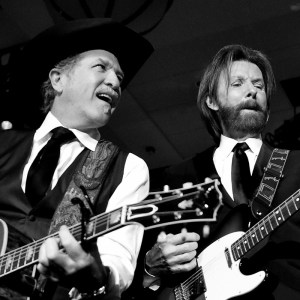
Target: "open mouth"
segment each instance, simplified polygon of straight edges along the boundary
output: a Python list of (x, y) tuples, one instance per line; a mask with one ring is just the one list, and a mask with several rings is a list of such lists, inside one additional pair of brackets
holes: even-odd
[(113, 102), (113, 101), (112, 97), (106, 94), (101, 93), (97, 93), (99, 94), (96, 94), (97, 98), (110, 104), (111, 106)]

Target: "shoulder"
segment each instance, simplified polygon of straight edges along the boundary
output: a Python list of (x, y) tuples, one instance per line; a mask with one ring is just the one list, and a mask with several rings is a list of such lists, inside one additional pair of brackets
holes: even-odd
[(289, 156), (294, 157), (299, 157), (300, 155), (300, 150), (290, 150)]
[[(143, 159), (136, 155), (132, 153), (125, 152), (121, 151), (121, 153), (123, 152), (126, 157), (126, 164), (127, 168), (134, 169), (132, 168), (137, 169), (143, 170), (148, 172), (148, 167), (146, 163)], [(125, 154), (127, 153), (127, 155)]]
[(291, 150), (289, 153), (289, 155), (287, 161), (287, 166), (289, 166), (293, 168), (299, 167), (300, 165), (300, 150)]

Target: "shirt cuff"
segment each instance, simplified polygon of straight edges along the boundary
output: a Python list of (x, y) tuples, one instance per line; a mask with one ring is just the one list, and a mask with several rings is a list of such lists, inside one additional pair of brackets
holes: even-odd
[(160, 286), (161, 282), (160, 277), (151, 274), (147, 271), (146, 258), (147, 254), (146, 252), (144, 263), (144, 270), (143, 287), (145, 288), (149, 288), (154, 291), (158, 290)]

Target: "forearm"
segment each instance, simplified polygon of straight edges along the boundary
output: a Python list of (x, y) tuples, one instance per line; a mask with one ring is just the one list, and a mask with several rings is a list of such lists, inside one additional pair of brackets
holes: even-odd
[[(140, 225), (129, 225), (98, 238), (98, 245), (99, 251), (103, 264), (111, 269), (111, 277), (109, 281), (109, 289), (118, 296), (131, 284), (136, 266), (137, 260), (141, 245), (143, 236), (143, 227)], [(132, 154), (129, 154), (125, 165), (123, 178), (121, 182), (110, 199), (106, 210), (109, 211), (122, 206), (141, 202), (148, 195), (149, 189), (149, 172), (147, 166), (144, 161)]]
[(132, 281), (142, 240), (143, 236), (143, 227), (139, 225), (129, 225), (110, 233), (105, 236), (98, 238), (98, 247), (101, 258), (104, 265), (110, 268), (111, 273), (108, 286), (108, 290), (115, 295), (121, 295), (122, 292), (128, 288)]

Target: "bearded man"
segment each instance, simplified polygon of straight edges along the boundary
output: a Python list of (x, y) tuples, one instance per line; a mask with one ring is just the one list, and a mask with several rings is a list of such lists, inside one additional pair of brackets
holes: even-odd
[[(270, 62), (262, 52), (240, 45), (230, 45), (222, 48), (214, 57), (208, 66), (200, 83), (197, 104), (208, 131), (213, 137), (216, 145), (188, 160), (178, 165), (167, 168), (164, 183), (176, 189), (186, 182), (201, 183), (207, 177), (221, 180), (220, 190), (223, 196), (223, 206), (219, 212), (216, 224), (210, 224), (210, 236), (207, 240), (202, 236), (196, 248), (197, 237), (191, 235), (186, 239), (186, 233), (169, 234), (163, 237), (159, 236), (153, 248), (146, 253), (144, 284), (151, 287), (153, 283), (158, 284), (163, 282), (164, 277), (190, 271), (198, 265), (204, 268), (201, 261), (195, 255), (214, 240), (234, 231), (246, 231), (263, 217), (265, 210), (256, 210), (257, 204), (261, 205), (258, 191), (264, 191), (266, 180), (275, 182), (277, 186), (267, 191), (270, 198), (267, 211), (279, 207), (278, 213), (282, 214), (283, 202), (296, 192), (300, 186), (300, 152), (274, 149), (263, 142), (262, 133), (268, 121), (270, 110), (270, 100), (275, 88), (275, 80)], [(245, 239), (238, 251), (247, 252), (248, 262), (243, 270), (251, 274), (257, 270), (267, 268), (269, 276), (265, 282), (247, 290), (247, 285), (251, 286), (251, 278), (244, 277), (243, 285), (237, 276), (234, 281), (230, 275), (217, 267), (211, 271), (214, 287), (210, 288), (207, 274), (204, 270), (202, 280), (207, 285), (198, 294), (205, 293), (209, 300), (208, 294), (213, 290), (218, 294), (216, 299), (227, 299), (243, 294), (242, 299), (300, 299), (299, 281), (300, 277), (300, 213), (293, 215), (288, 208), (288, 220), (282, 215), (275, 217), (276, 227), (269, 219), (267, 234), (263, 225), (259, 227), (261, 236), (266, 237), (262, 242), (256, 244), (254, 232), (249, 241)], [(230, 222), (232, 213), (242, 207), (246, 208), (247, 217), (235, 218), (248, 226), (242, 229), (234, 222)], [(232, 248), (229, 242), (225, 264), (230, 269), (236, 259), (230, 256)], [(200, 225), (194, 224), (189, 230), (201, 233)], [(292, 206), (298, 211), (297, 200), (296, 196)], [(280, 169), (280, 173), (273, 172), (275, 164)], [(217, 277), (222, 278), (221, 285), (217, 281)], [(240, 291), (235, 293), (230, 293), (230, 289)], [(281, 156), (274, 157), (278, 150)]]

